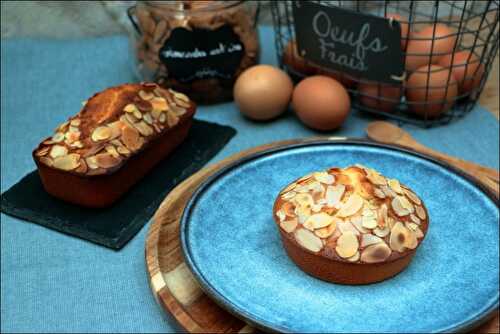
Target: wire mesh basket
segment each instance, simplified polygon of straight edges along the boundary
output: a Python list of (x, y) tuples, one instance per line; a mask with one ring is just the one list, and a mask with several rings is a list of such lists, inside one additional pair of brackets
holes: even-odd
[(299, 53), (297, 48), (293, 9), (294, 1), (271, 1), (277, 57), (280, 67), (287, 71), (297, 81), (307, 76), (319, 74), (329, 76), (341, 82), (351, 95), (353, 107), (362, 111), (420, 125), (426, 127), (441, 124), (445, 124), (466, 114), (472, 110), (480, 96), (498, 50), (499, 40), (499, 1), (311, 1), (329, 7), (336, 7), (359, 13), (377, 16), (399, 21), (401, 29), (401, 49), (405, 67), (405, 79), (401, 85), (393, 85), (353, 76), (315, 64)]

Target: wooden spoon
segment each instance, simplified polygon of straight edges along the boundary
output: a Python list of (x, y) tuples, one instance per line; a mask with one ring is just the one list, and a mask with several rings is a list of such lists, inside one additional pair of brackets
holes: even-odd
[(486, 176), (497, 183), (500, 181), (499, 171), (494, 169), (447, 155), (433, 150), (419, 143), (405, 131), (399, 127), (388, 122), (380, 121), (370, 122), (366, 129), (366, 132), (369, 138), (375, 141), (388, 144), (395, 144), (410, 148), (414, 150), (431, 156), (449, 163), (460, 169), (461, 169), (478, 178), (491, 187), (495, 184), (488, 181), (483, 177)]

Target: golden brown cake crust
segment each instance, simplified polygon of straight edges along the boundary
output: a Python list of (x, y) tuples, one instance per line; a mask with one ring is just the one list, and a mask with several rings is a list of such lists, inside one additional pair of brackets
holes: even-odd
[[(396, 180), (386, 178), (373, 169), (359, 165), (343, 168), (332, 168), (326, 171), (312, 173), (293, 182), (281, 191), (274, 204), (273, 213), (285, 247), (290, 257), (303, 269), (313, 275), (327, 280), (345, 283), (360, 284), (380, 280), (396, 274), (407, 265), (427, 233), (429, 221), (427, 210), (421, 199), (407, 187)], [(347, 267), (351, 273), (358, 272), (361, 276), (347, 278), (342, 273)], [(380, 268), (387, 264), (385, 269), (380, 273)], [(351, 266), (360, 266), (356, 270)], [(379, 272), (375, 273), (373, 268)]]
[(145, 149), (155, 140), (192, 117), (196, 106), (183, 94), (164, 89), (153, 83), (142, 83), (140, 84), (125, 84), (107, 89), (96, 94), (86, 101), (82, 110), (77, 114), (56, 128), (53, 136), (43, 141), (35, 150), (33, 155), (36, 161), (52, 168), (81, 176), (89, 176), (110, 174), (122, 167), (131, 157), (140, 153)]

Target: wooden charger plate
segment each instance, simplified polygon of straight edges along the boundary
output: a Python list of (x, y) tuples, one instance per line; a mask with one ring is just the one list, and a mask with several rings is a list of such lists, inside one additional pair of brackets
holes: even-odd
[[(156, 300), (165, 311), (173, 316), (184, 330), (195, 333), (218, 332), (224, 333), (231, 332), (248, 333), (256, 331), (253, 327), (221, 308), (205, 294), (189, 270), (184, 261), (181, 249), (179, 235), (180, 218), (189, 199), (198, 186), (208, 177), (225, 166), (248, 155), (272, 148), (318, 140), (317, 138), (280, 141), (260, 146), (243, 151), (199, 171), (177, 186), (163, 201), (155, 214), (147, 236), (145, 252), (147, 270), (152, 291)], [(474, 333), (499, 333), (499, 317), (498, 312), (494, 317), (476, 329)], [(344, 138), (334, 138), (330, 140), (343, 140)]]

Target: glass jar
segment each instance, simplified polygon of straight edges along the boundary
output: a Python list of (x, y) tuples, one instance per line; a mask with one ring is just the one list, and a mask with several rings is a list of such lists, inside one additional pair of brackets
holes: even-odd
[(239, 74), (247, 68), (257, 63), (259, 58), (259, 46), (256, 25), (258, 6), (254, 1), (141, 1), (129, 9), (128, 14), (135, 29), (131, 33), (131, 46), (134, 53), (136, 74), (144, 81), (153, 81), (163, 86), (183, 92), (199, 103), (213, 103), (231, 99), (233, 85)]

